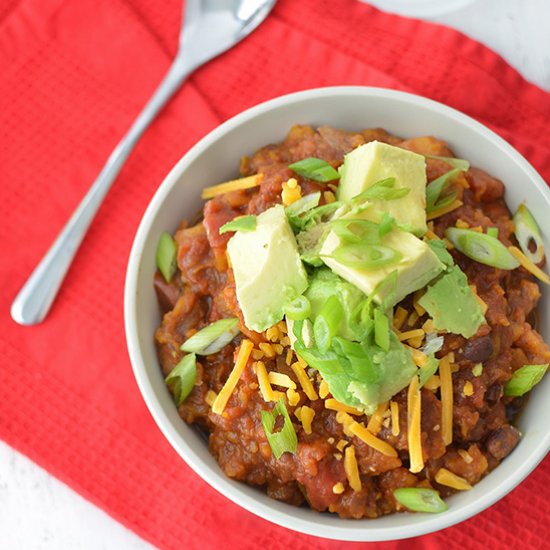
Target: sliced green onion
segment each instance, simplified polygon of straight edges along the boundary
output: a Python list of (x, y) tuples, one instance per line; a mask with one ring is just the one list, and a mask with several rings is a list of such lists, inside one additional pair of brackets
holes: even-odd
[(426, 212), (430, 213), (438, 209), (446, 206), (454, 201), (457, 195), (455, 191), (441, 198), (442, 194), (461, 171), (459, 168), (454, 168), (431, 182), (426, 187)]
[(304, 345), (303, 334), (304, 320), (297, 320), (292, 322), (292, 332), (294, 336), (299, 344)]
[(352, 330), (357, 337), (357, 339), (362, 341), (368, 338), (374, 329), (374, 325), (372, 301), (373, 300), (365, 299), (354, 307), (350, 316), (350, 326)]
[(393, 491), (394, 496), (397, 501), (411, 511), (418, 512), (438, 513), (446, 511), (448, 508), (447, 504), (443, 501), (436, 490), (432, 489), (415, 487), (413, 488), (398, 488)]
[(285, 212), (288, 217), (296, 217), (318, 206), (320, 200), (321, 194), (319, 190), (317, 192), (306, 195), (296, 201), (285, 208)]
[(382, 238), (386, 235), (391, 232), (396, 223), (395, 219), (387, 212), (384, 212), (382, 216), (381, 220), (379, 224), (379, 237)]
[(227, 318), (214, 322), (200, 330), (183, 343), (180, 348), (183, 351), (196, 353), (200, 355), (208, 355), (218, 352), (234, 338), (239, 332), (237, 318)]
[(486, 231), (487, 235), (498, 239), (499, 233), (499, 231), (497, 227), (488, 227)]
[(387, 246), (374, 244), (369, 245), (355, 244), (346, 244), (338, 247), (333, 251), (332, 257), (344, 265), (351, 267), (363, 269), (374, 269), (396, 263), (401, 259), (402, 255), (401, 253)]
[(421, 350), (425, 355), (429, 355), (434, 354), (441, 350), (443, 346), (444, 342), (444, 337), (432, 333), (426, 335), (426, 343)]
[(375, 343), (381, 348), (385, 351), (389, 351), (390, 341), (390, 325), (389, 320), (387, 316), (379, 307), (374, 310), (374, 335)]
[[(544, 246), (540, 229), (531, 213), (525, 205), (521, 204), (514, 215), (513, 219), (515, 226), (515, 234), (521, 249), (530, 261), (536, 264), (541, 262), (544, 257)], [(532, 246), (536, 247), (534, 251), (530, 250)]]
[(520, 264), (502, 243), (497, 239), (489, 235), (466, 229), (454, 227), (450, 227), (445, 231), (445, 235), (453, 244), (457, 249), (468, 257), (480, 263), (504, 270), (511, 270), (517, 268)]
[(256, 216), (252, 215), (246, 215), (244, 216), (239, 216), (220, 227), (219, 232), (220, 235), (228, 232), (237, 231), (247, 232), (254, 231), (256, 228), (257, 223)]
[(309, 317), (311, 310), (311, 305), (308, 299), (304, 296), (300, 295), (293, 300), (289, 303), (284, 306), (284, 310), (287, 317), (292, 320), (303, 320)]
[(453, 157), (445, 157), (428, 154), (422, 154), (425, 158), (429, 158), (443, 161), (450, 165), (454, 168), (456, 168), (462, 171), (466, 171), (469, 169), (470, 165), (467, 160)]
[(427, 381), (434, 375), (438, 368), (439, 364), (439, 360), (432, 354), (428, 358), (428, 360), (424, 366), (419, 369), (419, 388), (422, 388)]
[(339, 179), (340, 177), (339, 173), (328, 163), (324, 160), (312, 157), (310, 157), (294, 163), (288, 166), (293, 171), (303, 177), (319, 182), (328, 182)]
[(395, 177), (391, 177), (379, 181), (370, 186), (370, 187), (352, 198), (351, 202), (354, 204), (358, 204), (370, 200), (395, 200), (403, 197), (410, 193), (410, 188), (407, 187), (395, 189)]
[(303, 215), (302, 219), (302, 223), (304, 227), (311, 222), (315, 222), (316, 223), (320, 222), (323, 218), (332, 214), (339, 208), (344, 204), (340, 201), (336, 201), (334, 202), (319, 206), (308, 211)]
[[(277, 460), (286, 452), (295, 453), (296, 451), (298, 442), (296, 433), (283, 400), (281, 397), (276, 404), (272, 411), (261, 411), (261, 421), (269, 444), (274, 455)], [(280, 431), (274, 432), (275, 423), (279, 416), (283, 416), (284, 422), (283, 426)]]
[(334, 233), (340, 237), (341, 239), (350, 243), (357, 243), (378, 244), (380, 240), (379, 234), (380, 230), (379, 225), (371, 221), (362, 219), (343, 219), (339, 218), (331, 221), (330, 223)]
[(156, 252), (156, 265), (168, 284), (177, 270), (177, 246), (175, 241), (168, 232), (163, 232), (159, 239)]
[(531, 390), (534, 386), (540, 382), (548, 368), (549, 364), (541, 364), (537, 365), (525, 365), (514, 372), (511, 379), (506, 384), (504, 388), (504, 395), (516, 397), (521, 396)]
[(170, 385), (174, 394), (175, 402), (178, 407), (182, 404), (191, 392), (195, 384), (197, 371), (196, 366), (196, 356), (193, 352), (184, 356), (182, 360), (178, 363), (165, 379), (165, 382)]
[(335, 295), (331, 295), (324, 304), (319, 314), (315, 319), (313, 325), (313, 332), (316, 345), (322, 353), (326, 353), (331, 345), (332, 337), (336, 335), (340, 326), (342, 320), (344, 316), (344, 311), (342, 305), (339, 300)]

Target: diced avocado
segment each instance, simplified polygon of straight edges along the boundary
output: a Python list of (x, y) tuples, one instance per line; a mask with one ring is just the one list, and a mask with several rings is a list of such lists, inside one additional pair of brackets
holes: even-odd
[(320, 249), (330, 229), (329, 225), (326, 223), (319, 223), (306, 230), (299, 232), (296, 238), (297, 238), (298, 248), (302, 261), (316, 267), (324, 265), (319, 256)]
[(384, 351), (374, 345), (365, 348), (377, 374), (376, 380), (367, 383), (359, 376), (348, 384), (348, 392), (360, 403), (359, 408), (368, 414), (373, 413), (378, 405), (387, 401), (409, 384), (413, 376), (418, 370), (413, 361), (411, 354), (398, 339), (394, 332), (390, 330), (390, 345), (388, 351)]
[(340, 338), (335, 338), (337, 345), (326, 353), (321, 353), (315, 348), (298, 348), (299, 355), (312, 367), (318, 370), (328, 385), (332, 395), (339, 401), (369, 414), (373, 413), (379, 404), (388, 400), (409, 384), (412, 377), (417, 371), (410, 352), (400, 343), (395, 333), (391, 332), (388, 352), (374, 345), (370, 346)]
[(235, 279), (237, 299), (242, 311), (247, 328), (260, 332), (268, 328), (283, 318), (285, 304), (304, 292), (307, 287), (307, 275), (300, 259), (295, 238), (285, 214), (284, 208), (279, 204), (257, 216), (256, 230), (248, 232), (237, 232), (228, 242), (227, 249), (233, 269)]
[[(411, 293), (425, 286), (445, 268), (443, 264), (427, 244), (410, 233), (395, 228), (381, 239), (382, 245), (389, 247), (401, 253), (401, 258), (394, 263), (385, 266), (370, 270), (347, 266), (332, 257), (334, 250), (341, 245), (341, 240), (332, 230), (327, 236), (321, 249), (321, 258), (335, 273), (368, 295), (372, 294), (376, 287), (390, 275), (393, 271), (397, 271), (397, 282), (394, 297), (388, 307), (395, 304)], [(376, 294), (374, 300), (380, 304), (387, 295), (387, 291)]]
[(373, 200), (368, 209), (369, 220), (379, 222), (385, 212), (391, 215), (397, 223), (411, 228), (411, 231), (417, 235), (422, 235), (427, 231), (426, 220), (426, 166), (424, 157), (413, 152), (377, 141), (373, 141), (356, 148), (345, 156), (343, 164), (340, 168), (341, 179), (338, 189), (338, 199), (347, 202), (377, 182), (389, 178), (395, 178), (395, 188), (410, 188), (409, 193), (401, 198), (393, 200)]
[(467, 278), (460, 268), (455, 265), (428, 287), (425, 294), (417, 301), (428, 313), (433, 319), (434, 327), (439, 330), (445, 330), (469, 338), (474, 335), (482, 324), (486, 322), (482, 309), (469, 286)]
[(311, 320), (314, 321), (321, 311), (324, 305), (331, 296), (336, 296), (343, 307), (344, 312), (344, 316), (337, 333), (345, 338), (353, 338), (354, 334), (350, 326), (350, 320), (351, 314), (355, 307), (366, 298), (363, 292), (337, 275), (328, 268), (324, 267), (316, 270), (310, 278), (309, 285), (305, 295), (309, 299), (311, 306)]

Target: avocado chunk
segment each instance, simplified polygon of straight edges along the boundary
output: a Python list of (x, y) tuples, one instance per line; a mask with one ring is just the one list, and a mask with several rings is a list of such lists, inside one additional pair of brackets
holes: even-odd
[(410, 352), (402, 345), (395, 334), (391, 331), (388, 352), (377, 346), (358, 343), (341, 338), (336, 338), (332, 349), (322, 354), (317, 348), (307, 348), (297, 343), (296, 348), (301, 357), (312, 367), (318, 370), (328, 385), (331, 394), (339, 401), (369, 414), (373, 413), (379, 404), (385, 402), (409, 384), (412, 377), (417, 371)]
[(375, 345), (366, 347), (367, 354), (374, 367), (375, 378), (367, 384), (362, 377), (357, 377), (349, 383), (347, 391), (360, 403), (357, 407), (369, 414), (373, 413), (378, 405), (387, 401), (409, 384), (412, 378), (418, 371), (410, 352), (399, 340), (394, 332), (390, 330), (390, 343), (388, 351), (384, 351)]
[(397, 281), (395, 291), (390, 297), (389, 293), (391, 289), (382, 290), (373, 298), (379, 304), (388, 297), (387, 307), (393, 306), (409, 294), (425, 286), (444, 270), (444, 265), (428, 245), (410, 233), (395, 228), (381, 239), (381, 244), (400, 252), (401, 258), (394, 263), (371, 270), (348, 266), (335, 259), (332, 254), (342, 243), (341, 239), (332, 231), (327, 236), (321, 249), (321, 257), (327, 266), (338, 275), (367, 294), (370, 295), (393, 271), (397, 271)]
[(281, 205), (276, 205), (257, 216), (256, 230), (248, 232), (237, 232), (228, 242), (227, 249), (231, 262), (235, 279), (237, 300), (243, 313), (245, 325), (251, 330), (261, 332), (283, 319), (285, 304), (303, 293), (308, 286), (307, 275), (299, 256), (296, 240), (286, 217), (284, 209)]
[(433, 319), (434, 327), (439, 330), (443, 330), (470, 338), (476, 333), (480, 326), (486, 322), (482, 309), (469, 286), (467, 278), (459, 266), (454, 265), (444, 274), (428, 287), (425, 294), (417, 301), (428, 313)]
[(366, 298), (365, 294), (356, 287), (343, 279), (326, 267), (315, 270), (309, 281), (309, 286), (305, 294), (311, 305), (311, 320), (314, 321), (321, 311), (324, 305), (331, 296), (336, 296), (343, 307), (344, 315), (339, 327), (338, 334), (345, 338), (351, 339), (355, 336), (351, 328), (351, 315), (356, 306)]
[(343, 165), (339, 169), (341, 176), (338, 192), (338, 200), (348, 201), (378, 182), (387, 178), (395, 178), (395, 189), (406, 188), (410, 190), (408, 194), (398, 199), (392, 200), (375, 200), (369, 201), (368, 213), (369, 219), (376, 222), (380, 221), (384, 213), (391, 215), (398, 224), (408, 227), (415, 234), (421, 236), (426, 232), (426, 166), (424, 157), (410, 151), (376, 141), (372, 141), (353, 150), (345, 156)]

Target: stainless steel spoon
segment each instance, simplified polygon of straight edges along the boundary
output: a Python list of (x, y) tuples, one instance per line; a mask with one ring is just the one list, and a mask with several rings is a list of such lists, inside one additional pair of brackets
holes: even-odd
[(111, 154), (101, 172), (82, 201), (53, 244), (20, 291), (12, 304), (11, 315), (14, 321), (23, 325), (33, 325), (41, 322), (47, 314), (88, 228), (108, 191), (137, 142), (162, 108), (180, 87), (188, 75), (200, 66), (229, 49), (250, 34), (265, 18), (277, 0), (186, 0), (185, 12), (181, 28), (178, 52), (168, 72), (129, 130)]

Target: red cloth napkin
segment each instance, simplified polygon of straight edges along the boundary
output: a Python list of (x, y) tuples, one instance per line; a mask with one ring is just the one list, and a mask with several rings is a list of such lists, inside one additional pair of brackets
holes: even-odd
[[(144, 209), (166, 173), (191, 145), (222, 121), (256, 103), (295, 90), (336, 84), (360, 84), (405, 89), (445, 102), (483, 121), (516, 146), (550, 180), (550, 95), (528, 83), (495, 54), (451, 29), (385, 14), (352, 0), (280, 0), (271, 16), (250, 38), (194, 74), (139, 144), (95, 220), (48, 319), (40, 327), (22, 328), (11, 321), (8, 312), (13, 297), (98, 173), (107, 156), (157, 85), (177, 47), (181, 0), (5, 0), (0, 5), (0, 288), (0, 437), (146, 539), (163, 548), (345, 548), (360, 547), (299, 535), (261, 520), (217, 494), (186, 466), (164, 439), (146, 409), (133, 378), (125, 344), (122, 311), (124, 274), (131, 243)], [(550, 538), (549, 504), (544, 491), (550, 484), (550, 460), (546, 460), (511, 494), (489, 510), (460, 525), (435, 534), (408, 541), (371, 545), (382, 548), (543, 548)]]

